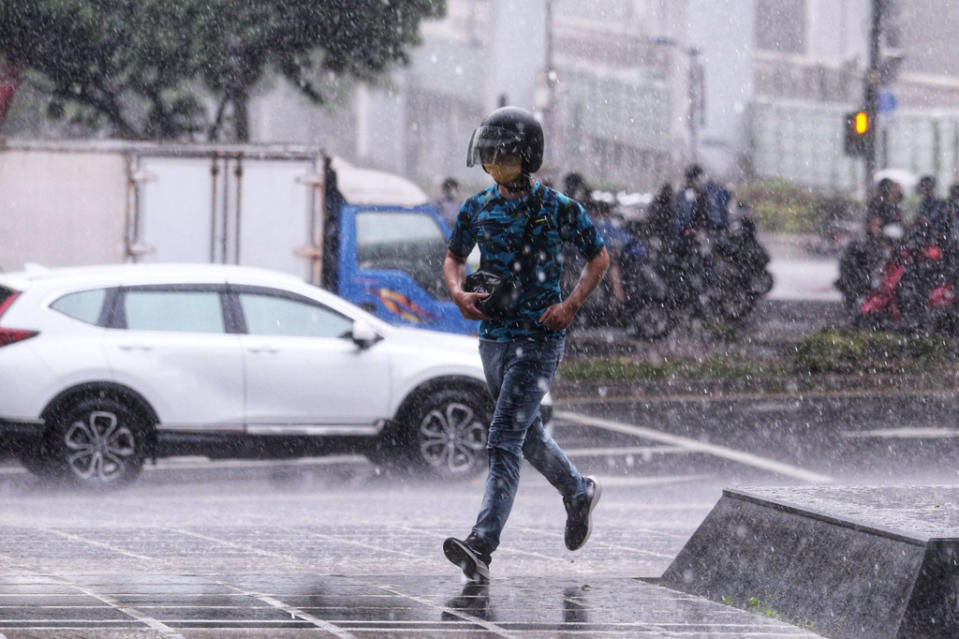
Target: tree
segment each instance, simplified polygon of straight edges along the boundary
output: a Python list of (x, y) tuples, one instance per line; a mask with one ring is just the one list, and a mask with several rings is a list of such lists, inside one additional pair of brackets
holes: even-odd
[(282, 74), (317, 104), (324, 101), (324, 94), (314, 79), (323, 72), (369, 81), (392, 65), (409, 63), (407, 49), (419, 43), (419, 23), (424, 19), (443, 16), (446, 0), (6, 0), (0, 3), (0, 58), (41, 76), (51, 97), (50, 116), (62, 117), (69, 105), (73, 118), (93, 125), (107, 124), (115, 136), (136, 139), (179, 139), (203, 136), (210, 140), (220, 140), (229, 121), (235, 140), (246, 141), (249, 137), (247, 107), (252, 90), (270, 72)]

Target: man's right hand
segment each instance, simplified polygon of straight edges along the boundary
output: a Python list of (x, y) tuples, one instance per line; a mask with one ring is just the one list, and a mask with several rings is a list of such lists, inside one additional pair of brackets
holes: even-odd
[(454, 301), (464, 318), (474, 320), (486, 320), (490, 319), (475, 306), (476, 302), (489, 296), (489, 293), (474, 293), (462, 291), (453, 296)]

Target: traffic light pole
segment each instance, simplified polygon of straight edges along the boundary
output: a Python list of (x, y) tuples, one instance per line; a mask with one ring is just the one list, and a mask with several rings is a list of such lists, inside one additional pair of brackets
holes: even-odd
[(880, 40), (882, 25), (882, 16), (884, 0), (872, 0), (872, 11), (869, 44), (869, 67), (866, 74), (864, 102), (864, 107), (872, 130), (866, 140), (865, 157), (865, 191), (867, 199), (872, 196), (874, 176), (876, 171), (876, 163), (878, 130), (877, 121), (880, 75)]

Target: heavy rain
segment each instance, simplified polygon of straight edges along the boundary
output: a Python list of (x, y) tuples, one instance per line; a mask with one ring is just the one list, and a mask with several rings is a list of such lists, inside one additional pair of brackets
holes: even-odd
[(870, 639), (959, 637), (959, 395), (959, 75), (955, 62), (959, 4), (944, 0), (6, 0), (0, 3), (0, 639), (266, 637), (816, 637)]

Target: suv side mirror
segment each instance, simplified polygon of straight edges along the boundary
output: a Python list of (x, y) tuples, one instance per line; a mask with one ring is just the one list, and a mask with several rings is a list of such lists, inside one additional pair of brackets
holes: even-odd
[(380, 337), (369, 324), (361, 320), (356, 320), (353, 324), (350, 337), (355, 344), (362, 349), (368, 348), (377, 341)]

